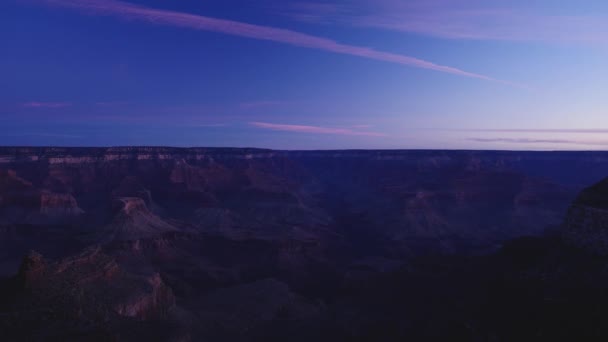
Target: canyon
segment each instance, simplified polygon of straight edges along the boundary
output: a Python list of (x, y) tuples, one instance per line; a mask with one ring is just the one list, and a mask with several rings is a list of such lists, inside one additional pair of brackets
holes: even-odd
[[(431, 340), (460, 337), (466, 340), (511, 340), (542, 333), (544, 337), (567, 336), (566, 327), (551, 328), (558, 320), (568, 318), (568, 310), (590, 310), (593, 301), (606, 301), (600, 289), (608, 280), (601, 266), (608, 249), (608, 186), (608, 152), (427, 151), (412, 150), (280, 151), (258, 149), (137, 147), (89, 148), (0, 147), (0, 326), (13, 340), (145, 340), (180, 341), (219, 340), (233, 341), (282, 340)], [(600, 316), (591, 310), (582, 316), (589, 320), (572, 322), (570, 329), (587, 328), (602, 337)]]

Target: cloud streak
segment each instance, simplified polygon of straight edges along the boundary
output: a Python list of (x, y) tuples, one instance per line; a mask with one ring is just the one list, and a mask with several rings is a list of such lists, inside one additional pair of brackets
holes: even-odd
[(585, 140), (563, 139), (549, 139), (527, 138), (469, 138), (466, 140), (485, 143), (505, 143), (528, 144), (564, 144), (585, 145), (608, 146), (608, 140)]
[(321, 134), (341, 135), (356, 136), (363, 136), (384, 137), (388, 135), (377, 132), (361, 131), (344, 128), (335, 128), (316, 126), (286, 124), (280, 124), (261, 122), (250, 122), (250, 125), (259, 128), (277, 131), (283, 131), (300, 133)]
[(70, 103), (60, 102), (30, 102), (22, 104), (22, 107), (29, 108), (62, 108), (69, 107), (73, 104)]
[(83, 136), (78, 135), (66, 134), (44, 133), (17, 133), (13, 134), (5, 134), (5, 136), (10, 137), (38, 137), (57, 138), (78, 139), (83, 138)]
[(150, 8), (121, 1), (113, 0), (38, 0), (50, 5), (75, 9), (94, 15), (105, 15), (130, 20), (139, 20), (154, 24), (186, 28), (204, 31), (208, 31), (260, 40), (271, 41), (306, 48), (353, 56), (425, 69), (472, 78), (497, 82), (514, 86), (519, 86), (510, 82), (498, 80), (485, 75), (466, 71), (457, 68), (439, 64), (409, 56), (376, 50), (371, 48), (345, 44), (329, 39), (284, 29), (238, 22), (173, 11)]
[(573, 133), (596, 134), (603, 134), (608, 133), (608, 129), (596, 128), (598, 129), (467, 129), (459, 130), (457, 131), (478, 132), (491, 132), (514, 133)]

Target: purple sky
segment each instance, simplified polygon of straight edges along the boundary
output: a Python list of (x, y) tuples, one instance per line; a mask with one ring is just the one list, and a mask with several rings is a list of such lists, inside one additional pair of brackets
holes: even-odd
[(0, 3), (0, 33), (4, 47), (0, 64), (0, 145), (90, 145), (250, 146), (283, 149), (392, 148), (467, 149), (557, 149), (594, 150), (608, 148), (608, 5), (605, 1), (574, 1), (382, 0), (324, 1), (148, 0), (7, 0)]

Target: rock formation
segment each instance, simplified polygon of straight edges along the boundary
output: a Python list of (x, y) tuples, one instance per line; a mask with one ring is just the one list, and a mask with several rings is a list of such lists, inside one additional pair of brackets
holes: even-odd
[(102, 236), (101, 241), (109, 242), (115, 240), (137, 240), (158, 237), (164, 233), (177, 230), (177, 229), (149, 211), (143, 199), (134, 197), (118, 198), (113, 203), (113, 210), (115, 213), (113, 219), (105, 228), (101, 229)]
[(579, 196), (570, 208), (564, 224), (564, 236), (565, 240), (574, 245), (582, 248), (596, 254), (604, 255), (608, 255), (608, 178), (601, 182), (584, 190)]

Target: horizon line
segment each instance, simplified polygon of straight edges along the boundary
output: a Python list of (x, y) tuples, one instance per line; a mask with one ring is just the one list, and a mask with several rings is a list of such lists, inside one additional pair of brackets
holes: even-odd
[(376, 151), (382, 152), (415, 151), (460, 152), (553, 152), (577, 152), (608, 153), (608, 149), (587, 150), (569, 149), (466, 149), (438, 148), (349, 148), (327, 149), (281, 149), (262, 147), (228, 146), (182, 146), (160, 145), (124, 145), (72, 146), (50, 145), (0, 145), (0, 150), (12, 148), (17, 149), (41, 149), (46, 148), (69, 149), (100, 149), (123, 148), (156, 148), (179, 149), (185, 150), (192, 149), (219, 149), (242, 150), (254, 150), (280, 152), (296, 152), (351, 151), (367, 151), (371, 152)]

